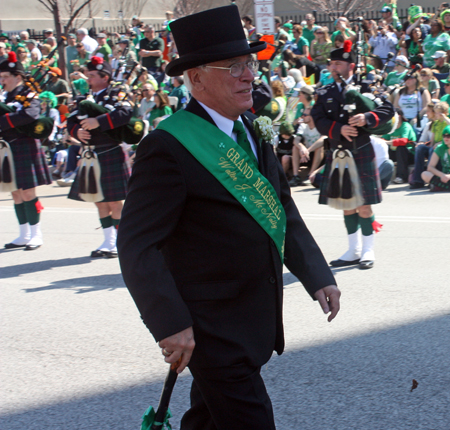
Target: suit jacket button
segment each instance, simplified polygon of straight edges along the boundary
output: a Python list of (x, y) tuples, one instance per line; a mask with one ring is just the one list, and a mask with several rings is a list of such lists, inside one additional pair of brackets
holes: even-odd
[(276, 279), (274, 277), (270, 277), (269, 280), (270, 283), (275, 284), (276, 283)]

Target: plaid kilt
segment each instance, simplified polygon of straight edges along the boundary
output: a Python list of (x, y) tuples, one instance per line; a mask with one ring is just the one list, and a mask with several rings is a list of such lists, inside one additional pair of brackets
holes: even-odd
[[(94, 151), (97, 153), (101, 171), (100, 181), (104, 197), (103, 202), (110, 202), (121, 201), (125, 199), (127, 191), (128, 180), (130, 176), (130, 172), (126, 161), (126, 157), (122, 148), (123, 147), (117, 145), (111, 148), (100, 148)], [(81, 170), (80, 168), (68, 195), (68, 199), (83, 201), (79, 196), (78, 190), (79, 188), (79, 175)]]
[(439, 177), (435, 175), (434, 174), (431, 180), (430, 179), (430, 184), (436, 185), (435, 186), (445, 190), (450, 191), (450, 181), (446, 183), (443, 183)]
[[(356, 154), (352, 152), (362, 186), (362, 192), (364, 200), (364, 205), (371, 205), (380, 203), (382, 199), (381, 192), (381, 187), (378, 169), (377, 169), (374, 150), (372, 145), (369, 143), (359, 148)], [(319, 204), (327, 204), (327, 191), (329, 180), (333, 150), (328, 150), (326, 157), (326, 161), (324, 174), (320, 189)]]
[(40, 141), (28, 137), (26, 138), (18, 138), (10, 143), (11, 150), (13, 155), (17, 187), (24, 190), (34, 188), (40, 185), (47, 185), (53, 183), (48, 169), (44, 150), (41, 146)]

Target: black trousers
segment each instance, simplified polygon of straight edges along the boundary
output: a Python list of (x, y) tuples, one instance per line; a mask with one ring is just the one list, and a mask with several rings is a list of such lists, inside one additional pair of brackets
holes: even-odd
[(252, 367), (245, 364), (240, 364), (225, 368), (197, 369), (193, 366), (189, 366), (194, 379), (191, 389), (191, 407), (184, 415), (181, 422), (181, 430), (275, 430), (275, 426), (272, 406), (260, 373), (260, 367)]
[(389, 158), (395, 162), (397, 162), (397, 171), (396, 176), (402, 178), (406, 183), (408, 180), (409, 172), (408, 168), (409, 164), (414, 164), (414, 157), (406, 147), (407, 146), (398, 146), (395, 152), (389, 148)]

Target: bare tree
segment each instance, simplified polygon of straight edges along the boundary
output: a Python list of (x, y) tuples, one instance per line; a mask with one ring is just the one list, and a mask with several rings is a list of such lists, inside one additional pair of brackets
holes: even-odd
[[(67, 33), (67, 29), (71, 28), (72, 24), (87, 6), (95, 0), (36, 0), (42, 4), (45, 8), (53, 17), (54, 24), (57, 40), (60, 41), (62, 36)], [(62, 72), (63, 76), (66, 76), (65, 57), (65, 52), (63, 44), (59, 46), (58, 52), (60, 60), (59, 60), (58, 64)], [(61, 17), (61, 9), (62, 9), (71, 13), (68, 18), (67, 22), (63, 23)]]
[[(316, 9), (333, 17), (345, 15), (349, 13), (357, 13), (373, 9), (381, 4), (383, 0), (309, 0), (307, 4), (309, 10), (313, 10)], [(305, 8), (305, 0), (291, 0), (292, 3), (303, 9)]]
[(113, 3), (110, 3), (112, 10), (116, 12), (117, 16), (119, 16), (119, 11), (121, 11), (121, 15), (120, 18), (123, 26), (129, 26), (131, 18), (135, 15), (140, 16), (144, 8), (148, 2), (148, 0), (117, 0)]

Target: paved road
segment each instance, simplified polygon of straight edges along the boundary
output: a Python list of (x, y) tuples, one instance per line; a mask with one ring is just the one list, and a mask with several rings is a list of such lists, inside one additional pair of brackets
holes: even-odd
[[(312, 301), (292, 275), (285, 272), (285, 308), (286, 352), (281, 357), (275, 356), (262, 371), (273, 402), (278, 430), (407, 430), (411, 429), (450, 430), (450, 291), (449, 260), (450, 228), (450, 194), (435, 194), (420, 190), (412, 192), (405, 186), (394, 186), (384, 193), (384, 202), (376, 208), (377, 219), (385, 226), (377, 236), (375, 268), (365, 272), (352, 267), (334, 271), (343, 294), (341, 314), (329, 325), (316, 302)], [(131, 430), (139, 428), (141, 415), (149, 404), (157, 404), (166, 368), (159, 350), (139, 318), (137, 311), (122, 281), (117, 260), (92, 260), (87, 256), (103, 239), (93, 204), (68, 201), (65, 197), (68, 190), (48, 185), (39, 189), (45, 209), (42, 218), (45, 246), (34, 252), (0, 250), (1, 349), (0, 426), (2, 430), (34, 429), (39, 430)], [(308, 187), (295, 189), (294, 196), (300, 210), (329, 261), (345, 251), (346, 239), (340, 212), (317, 204), (317, 190)], [(17, 229), (12, 203), (6, 194), (0, 194), (0, 245), (15, 238)], [(172, 404), (174, 430), (179, 428), (179, 420), (187, 405), (191, 378), (187, 373), (176, 384)], [(413, 377), (419, 382), (418, 389), (410, 392)]]

